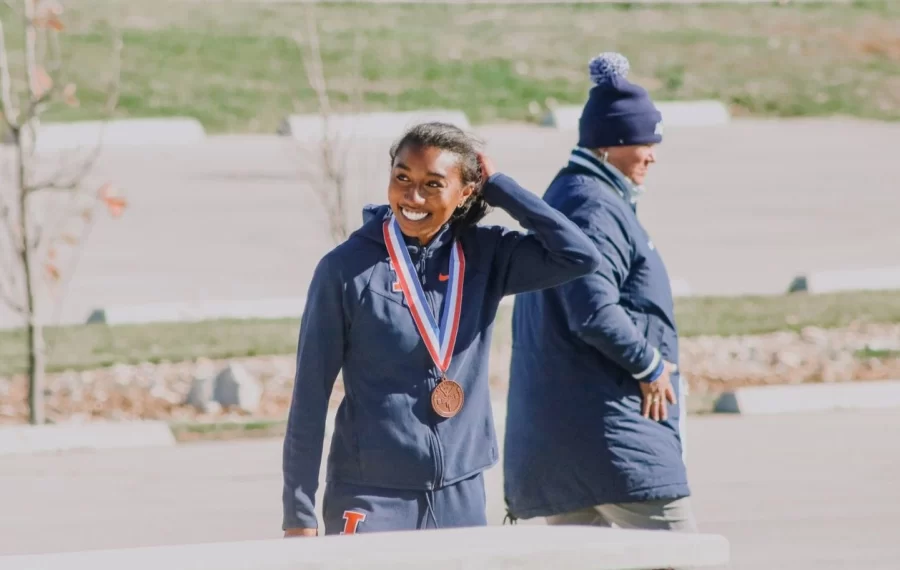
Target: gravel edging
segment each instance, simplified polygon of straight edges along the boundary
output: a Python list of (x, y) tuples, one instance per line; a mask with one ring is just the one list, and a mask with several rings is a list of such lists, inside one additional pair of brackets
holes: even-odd
[[(295, 367), (294, 355), (258, 357), (119, 365), (101, 369), (48, 374), (46, 391), (47, 417), (53, 423), (94, 420), (160, 420), (178, 425), (193, 423), (267, 421), (285, 418), (291, 401)], [(762, 335), (723, 337), (689, 337), (680, 341), (681, 369), (688, 383), (689, 409), (692, 413), (711, 413), (717, 395), (743, 387), (900, 379), (900, 324), (886, 325), (868, 324), (838, 329), (806, 328), (796, 332), (781, 332)], [(248, 410), (212, 407), (205, 412), (186, 403), (195, 379), (230, 366), (241, 367), (258, 387), (261, 395), (259, 403)], [(24, 424), (27, 419), (27, 383), (23, 374), (12, 378), (0, 378), (0, 424)], [(505, 393), (510, 347), (495, 343), (491, 359), (490, 382), (496, 393)], [(333, 406), (343, 397), (342, 383), (337, 380), (331, 402)]]

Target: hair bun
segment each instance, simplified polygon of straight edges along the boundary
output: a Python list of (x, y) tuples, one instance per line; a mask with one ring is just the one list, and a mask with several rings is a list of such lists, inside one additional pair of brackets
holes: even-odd
[(604, 52), (593, 58), (589, 64), (589, 73), (592, 82), (597, 85), (602, 85), (610, 83), (617, 76), (625, 78), (630, 70), (630, 65), (628, 59), (622, 54), (615, 52)]

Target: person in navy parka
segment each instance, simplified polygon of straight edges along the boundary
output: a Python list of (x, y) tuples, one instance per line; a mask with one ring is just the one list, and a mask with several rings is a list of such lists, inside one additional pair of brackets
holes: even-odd
[(549, 524), (583, 524), (651, 529), (695, 530), (689, 499), (690, 493), (683, 456), (677, 336), (669, 277), (659, 252), (636, 216), (636, 203), (649, 166), (655, 161), (654, 145), (662, 141), (662, 117), (644, 89), (626, 79), (629, 63), (621, 54), (607, 53), (592, 59), (589, 68), (593, 84), (580, 120), (578, 144), (543, 196), (545, 201), (575, 222), (591, 239), (603, 259), (599, 268), (589, 275), (551, 289), (517, 296), (513, 309), (513, 337), (504, 456), (505, 495), (510, 518), (547, 517)]
[[(310, 285), (299, 335), (296, 377), (283, 451), (283, 529), (287, 536), (317, 536), (315, 508), (328, 403), (336, 377), (341, 370), (345, 395), (337, 411), (327, 464), (327, 478), (322, 505), (325, 535), (395, 530), (486, 525), (483, 471), (499, 460), (489, 395), (488, 361), (494, 316), (503, 296), (551, 287), (590, 273), (600, 264), (599, 253), (575, 224), (504, 174), (496, 173), (475, 139), (450, 124), (428, 123), (411, 128), (392, 148), (388, 206), (366, 208), (364, 225), (319, 261)], [(492, 205), (504, 209), (530, 233), (476, 225)]]

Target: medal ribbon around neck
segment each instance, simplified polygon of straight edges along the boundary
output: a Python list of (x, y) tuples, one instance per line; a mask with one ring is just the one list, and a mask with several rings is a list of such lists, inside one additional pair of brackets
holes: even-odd
[(452, 243), (447, 294), (445, 298), (440, 324), (436, 323), (428, 304), (413, 263), (402, 237), (401, 231), (396, 218), (384, 222), (383, 230), (385, 242), (402, 291), (407, 302), (418, 330), (433, 360), (443, 374), (447, 372), (451, 361), (459, 326), (465, 267), (465, 260), (461, 245), (456, 240)]

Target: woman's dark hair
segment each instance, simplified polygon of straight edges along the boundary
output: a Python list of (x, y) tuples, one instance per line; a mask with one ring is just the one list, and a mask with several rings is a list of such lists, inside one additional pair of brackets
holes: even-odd
[(451, 124), (439, 122), (429, 122), (416, 125), (407, 131), (390, 149), (391, 166), (401, 150), (407, 147), (425, 148), (434, 147), (457, 155), (462, 184), (475, 184), (475, 190), (466, 202), (458, 208), (450, 218), (450, 224), (456, 234), (467, 227), (474, 226), (489, 213), (490, 209), (481, 192), (485, 179), (477, 156), (485, 144), (474, 136)]

